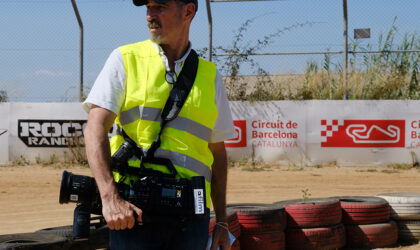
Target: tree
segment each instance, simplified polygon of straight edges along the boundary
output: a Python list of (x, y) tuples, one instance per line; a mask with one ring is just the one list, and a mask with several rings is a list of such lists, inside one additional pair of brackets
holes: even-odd
[(8, 100), (7, 92), (4, 90), (0, 90), (0, 102), (7, 102)]

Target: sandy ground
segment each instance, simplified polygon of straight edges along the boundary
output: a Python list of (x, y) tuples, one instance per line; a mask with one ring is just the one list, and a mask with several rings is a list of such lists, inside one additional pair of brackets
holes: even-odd
[[(252, 202), (267, 203), (278, 201), (303, 198), (305, 195), (311, 198), (338, 196), (371, 196), (382, 193), (399, 192), (420, 192), (420, 171), (416, 169), (406, 169), (386, 167), (338, 167), (334, 166), (310, 167), (279, 166), (274, 164), (267, 164), (254, 167), (245, 166), (229, 168), (228, 192), (227, 197), (228, 203)], [(0, 166), (0, 234), (31, 232), (39, 229), (72, 224), (74, 204), (61, 205), (58, 201), (61, 176), (64, 169), (78, 174), (91, 175), (90, 171), (87, 167), (73, 166), (68, 167), (46, 166)], [(414, 246), (402, 247), (402, 249), (420, 249), (420, 244)]]

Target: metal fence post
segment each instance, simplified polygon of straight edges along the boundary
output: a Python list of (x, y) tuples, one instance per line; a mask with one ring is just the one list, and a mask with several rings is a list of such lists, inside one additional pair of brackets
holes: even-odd
[(211, 61), (212, 61), (212, 16), (211, 11), (210, 0), (206, 0), (207, 13), (208, 17), (209, 35), (209, 41), (208, 56), (208, 60)]
[(80, 33), (80, 45), (79, 49), (80, 57), (80, 69), (79, 67), (80, 73), (79, 93), (79, 100), (81, 103), (84, 99), (83, 88), (83, 24), (80, 15), (78, 11), (77, 4), (76, 6), (75, 0), (71, 0), (74, 11), (79, 25)]
[(348, 24), (347, 5), (347, 0), (343, 0), (343, 7), (344, 27), (344, 42), (343, 61), (343, 88), (344, 90), (343, 99), (347, 99), (347, 83), (348, 63)]

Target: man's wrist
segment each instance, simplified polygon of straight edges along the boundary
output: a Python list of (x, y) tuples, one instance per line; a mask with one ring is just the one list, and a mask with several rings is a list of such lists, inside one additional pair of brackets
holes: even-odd
[(114, 183), (112, 182), (113, 183), (109, 183), (105, 186), (100, 191), (101, 200), (107, 202), (114, 200), (119, 198), (119, 194), (117, 189)]
[(223, 223), (227, 222), (227, 219), (226, 212), (222, 214), (218, 214), (216, 211), (216, 224), (217, 222), (221, 222)]
[(224, 229), (228, 231), (229, 231), (229, 226), (227, 222), (216, 222), (215, 225), (215, 227), (219, 227)]

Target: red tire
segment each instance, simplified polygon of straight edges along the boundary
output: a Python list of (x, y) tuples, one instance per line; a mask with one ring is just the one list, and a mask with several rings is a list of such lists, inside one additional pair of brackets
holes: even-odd
[(275, 206), (280, 206), (285, 208), (287, 216), (287, 228), (302, 228), (321, 227), (339, 224), (342, 219), (342, 210), (338, 199), (324, 198), (320, 198), (318, 199), (308, 199), (304, 201), (302, 199), (285, 201), (274, 203)]
[(243, 250), (261, 250), (265, 249), (269, 250), (273, 249), (280, 250), (285, 249), (285, 233), (283, 232), (272, 232), (270, 233), (266, 233), (250, 235), (241, 235), (240, 240), (240, 249)]
[(307, 250), (316, 249), (335, 249), (343, 247), (346, 245), (346, 237), (344, 225), (342, 223), (328, 227), (312, 228), (290, 228), (285, 231), (286, 235), (286, 245), (287, 249), (303, 249)]
[(268, 232), (284, 231), (286, 224), (286, 216), (285, 209), (280, 207), (276, 207), (268, 204), (229, 204), (228, 207), (235, 210), (237, 215), (240, 226), (241, 234), (256, 234)]
[(342, 220), (344, 224), (375, 224), (390, 221), (390, 206), (386, 200), (378, 197), (360, 196), (342, 196), (340, 197), (332, 197), (340, 200), (341, 207), (343, 212), (343, 218)]
[(352, 247), (365, 247), (372, 248), (385, 247), (389, 247), (393, 245), (397, 242), (398, 236), (398, 229), (397, 224), (393, 221), (388, 222), (376, 224), (364, 225), (346, 225), (347, 246)]

